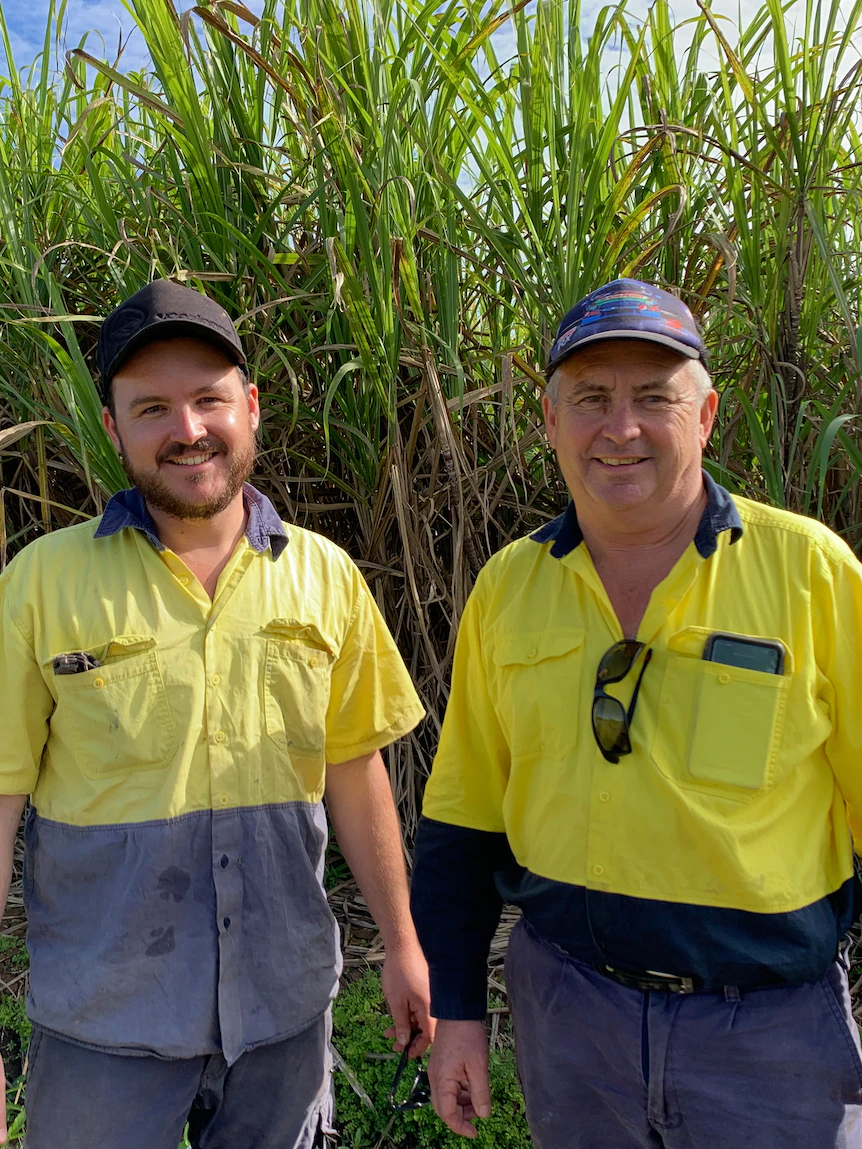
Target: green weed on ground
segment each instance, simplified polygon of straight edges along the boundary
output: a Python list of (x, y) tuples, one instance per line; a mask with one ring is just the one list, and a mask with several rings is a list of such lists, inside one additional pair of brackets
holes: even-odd
[(15, 972), (20, 972), (29, 967), (29, 959), (24, 938), (11, 934), (10, 936), (0, 936), (0, 961), (5, 960), (11, 970)]
[(6, 1111), (10, 1147), (18, 1146), (24, 1130), (25, 1117), (23, 1105), (24, 1083), (24, 1069), (31, 1032), (31, 1025), (26, 1015), (22, 981), (19, 976), (29, 967), (29, 959), (24, 938), (15, 934), (0, 936), (0, 976), (17, 985), (18, 995), (8, 991), (0, 994), (0, 1052), (3, 1058), (6, 1075)]
[[(334, 1077), (338, 1149), (391, 1149), (463, 1149), (463, 1140), (447, 1130), (429, 1108), (396, 1115), (388, 1107), (388, 1093), (397, 1063), (392, 1060), (369, 1060), (367, 1054), (386, 1054), (392, 1047), (384, 1032), (389, 1022), (377, 972), (369, 972), (360, 980), (344, 988), (335, 1004), (333, 1014), (333, 1043), (374, 1106), (373, 1110), (360, 1100), (343, 1073), (336, 1070)], [(479, 1124), (479, 1135), (475, 1143), (479, 1149), (528, 1149), (530, 1143), (511, 1045), (492, 1053), (490, 1071), (493, 1102), (493, 1116)], [(6, 993), (0, 996), (0, 1041), (9, 1073), (6, 1098), (11, 1147), (19, 1146), (25, 1123), (23, 1081), (16, 1067), (23, 1064), (31, 1031), (22, 1000)], [(178, 1149), (188, 1149), (186, 1139)]]
[[(449, 1131), (429, 1108), (393, 1114), (388, 1104), (388, 1095), (396, 1066), (396, 1061), (375, 1059), (391, 1050), (391, 1043), (383, 1034), (389, 1022), (378, 974), (370, 971), (360, 980), (344, 988), (335, 1002), (333, 1013), (333, 1044), (374, 1106), (370, 1108), (354, 1090), (344, 1073), (336, 1070), (334, 1077), (336, 1109), (336, 1125), (340, 1132), (339, 1149), (386, 1149), (397, 1146), (406, 1149), (463, 1149), (464, 1140)], [(493, 1110), (489, 1119), (477, 1123), (478, 1137), (473, 1144), (484, 1149), (526, 1149), (531, 1145), (524, 1113), (524, 1104), (517, 1075), (511, 1042), (491, 1052), (490, 1075)]]
[[(6, 1091), (6, 1108), (10, 1145), (18, 1145), (18, 1139), (23, 1133), (25, 1118), (23, 1103), (23, 1067), (32, 1027), (26, 1016), (24, 1001), (8, 993), (3, 993), (0, 997), (0, 1044), (7, 1074)], [(2, 938), (0, 942), (17, 941), (20, 939)], [(23, 960), (26, 966), (26, 950), (23, 950)], [(19, 960), (17, 952), (13, 960)]]

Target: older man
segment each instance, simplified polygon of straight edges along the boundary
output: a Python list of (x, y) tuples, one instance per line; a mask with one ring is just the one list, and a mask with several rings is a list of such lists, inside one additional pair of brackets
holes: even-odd
[(402, 1049), (414, 1028), (425, 1031), (412, 1053), (431, 1037), (426, 967), (410, 917), (399, 829), (380, 749), (415, 726), (423, 712), (396, 647), (356, 567), (341, 550), (318, 535), (282, 522), (269, 500), (248, 483), (259, 419), (258, 395), (232, 322), (217, 303), (180, 285), (156, 281), (121, 304), (105, 321), (98, 341), (105, 424), (134, 487), (115, 496), (98, 519), (41, 538), (16, 557), (0, 580), (2, 739), (0, 754), (0, 895), (6, 900), (16, 826), (27, 793), (33, 796), (26, 826), (25, 894), (31, 962), (29, 1014), (34, 1026), (26, 1096), (28, 1149), (176, 1149), (188, 1121), (191, 1144), (201, 1149), (308, 1149), (329, 1129), (329, 1008), (340, 970), (338, 933), (321, 884), (328, 827), (321, 802), (325, 790), (332, 825), (387, 943), (383, 982)]
[(487, 949), (504, 899), (524, 909), (509, 945), (506, 978), (529, 1121), (536, 1149), (833, 1149), (862, 1146), (862, 1061), (838, 947), (852, 919), (853, 861), (850, 820), (862, 812), (862, 569), (843, 541), (816, 522), (729, 495), (700, 469), (717, 406), (695, 320), (676, 298), (650, 285), (621, 279), (596, 290), (564, 316), (552, 351), (544, 410), (548, 434), (573, 501), (561, 517), (494, 556), (481, 573), (460, 623), (450, 703), (425, 800), (413, 886), (413, 911), (431, 970), (432, 1010), (439, 1019), (430, 1072), (436, 1110), (454, 1131), (473, 1137), (472, 1118), (489, 1113), (484, 1012)]

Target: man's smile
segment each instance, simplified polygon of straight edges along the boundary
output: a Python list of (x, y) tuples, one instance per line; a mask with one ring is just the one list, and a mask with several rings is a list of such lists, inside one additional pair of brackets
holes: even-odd
[(184, 456), (168, 459), (167, 462), (183, 466), (193, 466), (203, 464), (215, 457), (216, 452)]
[(627, 457), (623, 458), (601, 457), (596, 457), (596, 460), (605, 465), (618, 467), (635, 465), (647, 461), (647, 457)]

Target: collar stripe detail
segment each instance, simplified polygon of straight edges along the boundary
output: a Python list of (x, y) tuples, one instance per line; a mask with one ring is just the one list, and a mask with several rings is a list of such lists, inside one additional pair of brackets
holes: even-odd
[[(158, 551), (165, 549), (159, 538), (156, 526), (147, 508), (145, 501), (137, 487), (117, 492), (109, 501), (104, 510), (95, 538), (110, 537), (127, 528), (135, 529), (141, 532)], [(271, 546), (273, 559), (278, 559), (288, 542), (288, 536), (272, 501), (247, 482), (243, 487), (243, 501), (248, 517), (245, 536), (254, 550), (261, 553)]]
[[(707, 503), (694, 538), (695, 547), (702, 558), (706, 559), (715, 553), (718, 543), (718, 536), (725, 531), (730, 531), (730, 545), (737, 543), (743, 534), (743, 526), (735, 503), (727, 490), (715, 482), (705, 470), (702, 475), (707, 496)], [(578, 522), (574, 501), (570, 501), (565, 511), (556, 518), (532, 533), (529, 537), (534, 541), (541, 544), (551, 542), (550, 555), (561, 560), (583, 542), (583, 534)]]

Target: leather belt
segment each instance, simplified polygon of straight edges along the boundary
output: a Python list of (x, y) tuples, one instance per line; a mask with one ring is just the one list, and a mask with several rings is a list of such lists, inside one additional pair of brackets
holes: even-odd
[(694, 993), (700, 984), (699, 979), (677, 976), (654, 971), (647, 971), (640, 973), (619, 970), (609, 966), (604, 965), (595, 967), (602, 975), (624, 986), (646, 992), (664, 992), (685, 995)]

